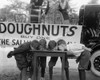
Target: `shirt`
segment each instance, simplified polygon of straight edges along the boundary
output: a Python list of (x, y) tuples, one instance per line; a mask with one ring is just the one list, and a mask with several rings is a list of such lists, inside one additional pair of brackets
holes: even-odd
[(78, 43), (74, 43), (72, 44), (68, 44), (66, 47), (68, 51), (72, 53), (72, 54), (76, 56), (80, 56), (81, 52), (83, 52), (85, 48), (84, 49), (85, 45), (83, 44)]

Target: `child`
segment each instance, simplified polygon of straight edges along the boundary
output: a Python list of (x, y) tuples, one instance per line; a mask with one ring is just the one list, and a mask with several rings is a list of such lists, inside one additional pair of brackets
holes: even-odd
[[(44, 76), (45, 78), (45, 74), (46, 62), (46, 57), (40, 57), (40, 62), (41, 72), (41, 76), (40, 80), (45, 80), (45, 79)], [(42, 51), (47, 50), (46, 45), (47, 43), (45, 39), (42, 39), (38, 42), (40, 43), (39, 50), (44, 50)]]
[[(53, 40), (50, 41), (48, 45), (49, 50), (52, 50), (57, 51), (55, 50), (65, 51), (66, 50), (64, 46), (66, 46), (66, 42), (64, 40), (60, 39), (60, 41), (59, 39), (57, 43)], [(50, 80), (52, 80), (53, 68), (55, 65), (58, 59), (58, 57), (51, 57), (50, 61), (49, 62), (49, 74)], [(66, 76), (67, 80), (69, 80), (69, 76), (68, 65), (69, 65), (68, 62), (67, 57), (67, 53), (65, 57), (65, 62), (64, 66), (66, 74)], [(62, 45), (64, 48), (61, 48)], [(61, 60), (62, 62), (62, 57)]]
[(73, 44), (68, 44), (67, 46), (67, 50), (72, 53), (77, 57), (76, 62), (77, 64), (79, 61), (78, 70), (79, 72), (79, 76), (80, 80), (86, 80), (85, 70), (89, 69), (88, 68), (90, 57), (90, 53), (91, 49), (86, 47), (85, 45), (79, 43), (75, 43)]
[(17, 64), (17, 66), (21, 72), (20, 76), (20, 80), (27, 80), (27, 69), (29, 66), (29, 64), (27, 58), (27, 54), (31, 54), (30, 53), (31, 48), (35, 50), (38, 50), (39, 48), (39, 42), (36, 40), (31, 41), (33, 42), (27, 42), (22, 44), (17, 48), (15, 50), (8, 53), (7, 57), (10, 58), (13, 56), (14, 56)]

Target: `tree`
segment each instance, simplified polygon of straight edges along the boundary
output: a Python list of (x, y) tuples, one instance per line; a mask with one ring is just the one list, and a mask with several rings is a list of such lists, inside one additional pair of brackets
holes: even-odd
[(12, 18), (13, 16), (13, 15), (10, 11), (9, 7), (5, 7), (0, 10), (0, 15), (1, 21), (3, 17), (4, 18), (6, 19), (2, 21), (8, 21), (7, 20), (8, 18)]
[[(11, 4), (6, 6), (0, 10), (1, 14), (0, 12), (0, 16), (5, 16), (3, 17), (0, 18), (4, 18), (5, 17), (7, 22), (8, 21), (19, 21), (15, 19), (19, 19), (18, 16), (20, 16), (20, 19), (25, 19), (25, 20), (18, 20), (21, 21), (25, 21), (26, 19), (27, 17), (27, 13), (26, 6), (29, 5), (25, 3), (18, 0), (7, 0), (11, 2)], [(17, 15), (17, 16), (16, 17), (16, 15)], [(21, 17), (21, 15), (22, 15), (22, 16)], [(23, 18), (23, 17), (24, 17), (25, 18)]]

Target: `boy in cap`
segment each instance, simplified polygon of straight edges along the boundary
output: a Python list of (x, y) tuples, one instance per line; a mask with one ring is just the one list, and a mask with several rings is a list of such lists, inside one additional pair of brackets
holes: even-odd
[(27, 80), (27, 76), (26, 71), (27, 73), (27, 67), (28, 69), (29, 65), (27, 58), (27, 54), (31, 52), (30, 51), (31, 49), (36, 50), (40, 49), (39, 48), (39, 42), (36, 40), (31, 41), (33, 42), (27, 42), (22, 44), (17, 48), (13, 51), (10, 51), (7, 56), (8, 58), (12, 58), (10, 57), (15, 56), (15, 61), (16, 59), (17, 66), (21, 72), (20, 76), (20, 80)]
[[(51, 40), (48, 45), (49, 50), (54, 50), (55, 51), (56, 50), (65, 51), (65, 48), (60, 48), (60, 45), (66, 45), (66, 42), (64, 40), (60, 40), (56, 43), (54, 40)], [(50, 61), (49, 62), (49, 74), (50, 80), (52, 80), (53, 68), (55, 65), (58, 59), (58, 57), (51, 57)], [(65, 67), (66, 76), (67, 80), (69, 80), (69, 75), (68, 66), (69, 64), (67, 58), (67, 54), (66, 54), (65, 58), (65, 62), (64, 69)], [(62, 57), (61, 60), (62, 62)]]
[[(78, 68), (79, 74), (79, 79), (82, 80), (86, 80), (86, 76), (85, 71), (86, 70), (88, 69), (89, 61), (90, 61), (90, 57), (91, 53), (90, 55), (91, 48), (88, 48), (84, 45), (80, 43), (76, 43), (70, 44), (65, 45), (64, 43), (64, 41), (62, 45), (62, 41), (64, 40), (59, 40), (61, 41), (58, 41), (58, 48), (61, 50), (67, 49), (67, 51), (69, 51), (70, 53), (70, 51), (77, 57), (76, 62), (77, 64), (79, 62)], [(71, 51), (71, 49), (72, 49), (72, 50)]]
[(79, 43), (75, 43), (73, 44), (68, 44), (67, 46), (67, 50), (72, 53), (77, 57), (76, 62), (76, 63), (80, 62), (79, 63), (78, 67), (79, 75), (80, 80), (86, 80), (86, 76), (85, 71), (86, 69), (87, 71), (90, 60), (90, 56), (91, 54), (90, 53), (91, 49), (86, 47), (85, 45)]
[[(41, 76), (40, 80), (45, 80), (45, 79), (44, 76), (45, 78), (45, 74), (46, 62), (46, 57), (40, 57), (40, 62), (41, 72)], [(39, 50), (43, 50), (43, 51), (47, 50), (47, 46), (46, 48), (47, 44), (46, 46), (47, 43), (45, 39), (42, 39), (38, 42), (40, 43)]]

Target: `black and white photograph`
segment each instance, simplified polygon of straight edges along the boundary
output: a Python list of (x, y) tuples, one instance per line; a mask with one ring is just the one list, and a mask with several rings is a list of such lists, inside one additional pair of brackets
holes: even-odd
[(0, 0), (0, 80), (100, 80), (100, 0)]

